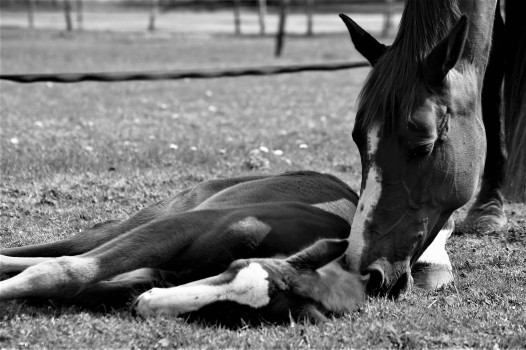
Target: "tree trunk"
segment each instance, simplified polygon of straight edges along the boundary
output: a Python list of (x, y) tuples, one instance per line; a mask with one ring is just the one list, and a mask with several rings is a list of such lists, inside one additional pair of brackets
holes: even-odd
[(266, 0), (259, 0), (259, 19), (260, 31), (260, 35), (264, 36), (266, 31), (265, 28), (265, 18), (267, 11), (266, 4)]
[(77, 26), (78, 30), (83, 30), (83, 0), (76, 0), (77, 19)]
[(286, 26), (286, 19), (290, 2), (290, 0), (282, 0), (280, 9), (280, 13), (278, 29), (276, 39), (276, 44), (275, 55), (276, 57), (280, 57), (281, 55), (284, 43), (285, 32)]
[(393, 0), (385, 0), (384, 17), (384, 22), (382, 32), (381, 34), (383, 38), (388, 36), (392, 26), (392, 20), (394, 9), (393, 4)]
[(159, 0), (150, 0), (150, 9), (149, 20), (148, 31), (152, 31), (156, 30), (155, 22), (158, 14), (159, 6)]
[(234, 0), (233, 6), (234, 12), (234, 20), (235, 30), (235, 34), (241, 34), (241, 27), (240, 8), (240, 0)]
[(64, 0), (64, 10), (66, 25), (66, 30), (68, 31), (72, 31), (73, 29), (72, 21), (71, 16), (71, 4), (70, 0)]
[(34, 29), (34, 22), (35, 4), (35, 0), (28, 0), (28, 24), (30, 29)]
[(307, 18), (307, 36), (312, 36), (313, 34), (313, 20), (314, 4), (315, 0), (306, 0), (307, 2), (306, 6)]

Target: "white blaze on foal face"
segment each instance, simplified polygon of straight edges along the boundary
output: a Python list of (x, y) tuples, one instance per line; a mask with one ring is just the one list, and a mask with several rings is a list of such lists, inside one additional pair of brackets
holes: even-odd
[(363, 151), (362, 158), (362, 164), (368, 164), (369, 168), (363, 170), (367, 171), (366, 183), (362, 191), (357, 207), (356, 213), (352, 224), (350, 240), (350, 247), (354, 250), (349, 256), (353, 270), (359, 270), (361, 255), (365, 245), (365, 241), (364, 234), (367, 228), (367, 224), (371, 214), (377, 206), (381, 193), (381, 172), (375, 163), (374, 159), (378, 146), (380, 140), (379, 136), (379, 126), (372, 126), (367, 133), (367, 148)]
[(142, 316), (149, 316), (161, 314), (178, 315), (198, 310), (213, 303), (223, 301), (230, 301), (255, 308), (261, 308), (270, 302), (268, 272), (260, 264), (252, 262), (247, 266), (242, 268), (233, 274), (228, 271), (218, 276), (176, 287), (164, 289), (155, 288), (139, 296), (136, 303), (136, 311)]

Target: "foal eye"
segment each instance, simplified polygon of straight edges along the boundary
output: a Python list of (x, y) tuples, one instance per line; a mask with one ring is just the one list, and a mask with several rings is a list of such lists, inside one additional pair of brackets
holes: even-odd
[(408, 150), (408, 155), (409, 159), (414, 160), (418, 160), (424, 158), (428, 156), (432, 153), (433, 149), (433, 144), (427, 144), (415, 147)]

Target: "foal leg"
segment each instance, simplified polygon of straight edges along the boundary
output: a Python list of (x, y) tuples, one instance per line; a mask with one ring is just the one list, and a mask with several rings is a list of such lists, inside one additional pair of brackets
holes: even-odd
[(501, 229), (505, 227), (507, 223), (501, 189), (503, 183), (506, 155), (503, 120), (501, 113), (501, 90), (504, 74), (505, 62), (503, 42), (504, 38), (504, 24), (500, 12), (501, 7), (497, 6), (493, 34), (493, 46), (491, 50), (489, 61), (484, 79), (482, 95), (482, 111), (487, 141), (487, 153), (484, 172), (482, 179), (481, 188), (476, 201), (470, 209), (464, 223), (487, 232)]
[(452, 266), (448, 254), (445, 249), (445, 247), (447, 240), (451, 235), (454, 229), (454, 220), (451, 218), (437, 235), (434, 240), (414, 264), (412, 268), (412, 275), (415, 286), (428, 290), (434, 290), (453, 281), (453, 277)]
[(16, 257), (6, 256), (0, 255), (0, 275), (5, 274), (18, 273), (28, 268), (37, 264), (54, 259), (52, 258), (34, 258)]

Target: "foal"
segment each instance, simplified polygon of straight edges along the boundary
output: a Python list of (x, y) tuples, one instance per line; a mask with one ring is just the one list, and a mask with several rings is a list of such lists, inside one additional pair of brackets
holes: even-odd
[[(58, 299), (93, 307), (124, 306), (132, 296), (155, 285), (180, 287), (152, 290), (140, 296), (134, 308), (138, 314), (146, 316), (164, 313), (176, 315), (199, 311), (199, 315), (228, 323), (237, 321), (263, 319), (271, 321), (288, 320), (290, 314), (295, 319), (306, 319), (316, 322), (324, 320), (327, 315), (352, 310), (362, 301), (365, 279), (343, 269), (340, 263), (328, 264), (344, 253), (348, 245), (347, 238), (358, 199), (356, 193), (340, 180), (331, 175), (302, 171), (273, 176), (258, 176), (206, 181), (143, 210), (125, 221), (101, 224), (67, 239), (45, 244), (0, 250), (0, 273), (22, 272), (13, 278), (0, 282), (0, 301), (32, 297)], [(285, 260), (275, 256), (291, 256)], [(311, 248), (298, 252), (315, 243)]]

